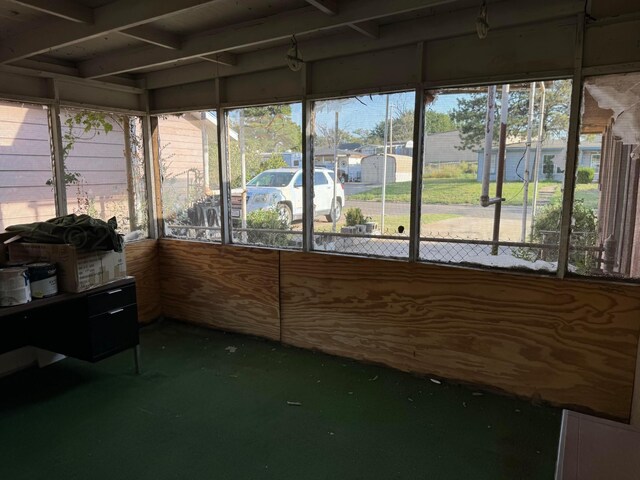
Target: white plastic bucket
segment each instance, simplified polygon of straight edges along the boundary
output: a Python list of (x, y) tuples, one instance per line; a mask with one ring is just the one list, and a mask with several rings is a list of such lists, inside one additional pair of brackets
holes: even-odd
[(31, 294), (29, 278), (27, 272), (27, 268), (23, 267), (12, 267), (10, 268), (0, 268), (0, 306), (8, 306), (24, 304), (31, 301)]

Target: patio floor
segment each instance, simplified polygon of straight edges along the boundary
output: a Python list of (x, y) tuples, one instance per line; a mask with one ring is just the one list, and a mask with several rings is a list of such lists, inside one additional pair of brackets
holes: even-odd
[(453, 384), (423, 378), (382, 367), (298, 349), (256, 338), (219, 332), (167, 321), (144, 328), (141, 332), (143, 374), (133, 375), (132, 356), (127, 352), (93, 365), (69, 358), (42, 369), (31, 369), (0, 379), (0, 478), (13, 480), (62, 479), (66, 480), (137, 479), (438, 479), (553, 479), (561, 416), (561, 410)]

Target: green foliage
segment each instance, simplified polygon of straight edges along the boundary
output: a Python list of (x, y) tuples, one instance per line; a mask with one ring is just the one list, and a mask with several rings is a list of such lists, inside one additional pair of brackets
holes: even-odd
[[(569, 255), (569, 264), (575, 266), (578, 273), (589, 273), (596, 263), (594, 256), (590, 253), (580, 249), (580, 247), (590, 247), (595, 245), (597, 236), (597, 219), (594, 211), (586, 206), (582, 200), (575, 200), (573, 209), (572, 248)], [(562, 206), (561, 202), (554, 202), (542, 208), (536, 216), (533, 231), (530, 240), (535, 243), (554, 244), (559, 243)], [(557, 257), (557, 252), (539, 252), (534, 249), (522, 249), (516, 256), (533, 261), (539, 258), (555, 261)]]
[(543, 172), (545, 175), (545, 179), (550, 181), (553, 180), (554, 174), (554, 163), (552, 159), (550, 158), (544, 158), (543, 163)]
[[(452, 178), (424, 178), (423, 183), (423, 196), (422, 200), (424, 204), (471, 205), (478, 205), (483, 184), (479, 183), (474, 175), (466, 175), (462, 177)], [(388, 183), (385, 193), (387, 202), (394, 202), (409, 203), (411, 199), (411, 182)], [(503, 195), (506, 199), (503, 205), (514, 206), (522, 205), (523, 197), (522, 182), (504, 182), (503, 187)], [(381, 187), (376, 187), (350, 196), (349, 200), (374, 201), (381, 201)], [(539, 191), (543, 189), (558, 189), (561, 184), (557, 182), (539, 182)], [(533, 187), (528, 190), (529, 203), (533, 197)], [(491, 182), (490, 187), (490, 192), (495, 192), (495, 182)]]
[[(487, 93), (474, 93), (457, 99), (457, 107), (453, 109), (450, 115), (461, 133), (462, 149), (473, 149), (483, 145), (485, 130)], [(545, 83), (546, 91), (545, 114), (543, 127), (545, 134), (557, 138), (565, 138), (567, 133), (569, 120), (569, 110), (571, 90), (571, 82), (566, 80), (558, 80)], [(517, 138), (524, 138), (527, 129), (529, 94), (529, 88), (512, 88), (509, 101), (509, 115), (507, 131), (508, 137)], [(500, 102), (500, 93), (498, 92), (495, 111), (495, 123), (499, 126)], [(537, 107), (540, 103), (541, 89), (537, 87), (535, 102)], [(494, 128), (494, 141), (497, 142), (499, 137), (499, 128)]]
[(252, 172), (248, 179), (250, 179), (254, 177), (261, 172), (265, 170), (272, 169), (287, 167), (287, 164), (284, 159), (282, 155), (273, 153), (267, 160), (262, 161), (260, 165), (259, 164), (260, 169), (254, 172)]
[(345, 212), (346, 225), (349, 226), (361, 225), (366, 223), (367, 219), (363, 214), (360, 208), (350, 208)]
[(108, 115), (104, 113), (85, 110), (81, 110), (70, 116), (65, 121), (66, 130), (63, 133), (63, 158), (66, 159), (72, 150), (77, 140), (82, 139), (91, 139), (103, 132), (107, 134), (113, 129), (113, 125), (109, 120)]
[[(231, 128), (239, 134), (243, 139), (247, 181), (266, 169), (287, 166), (282, 157), (281, 152), (301, 152), (301, 138), (302, 134), (300, 126), (291, 119), (291, 107), (287, 105), (272, 105), (270, 106), (245, 108), (240, 111), (241, 115), (235, 115), (231, 117), (229, 123)], [(231, 186), (235, 188), (241, 187), (241, 142), (232, 139), (227, 145), (229, 150), (230, 162)], [(271, 157), (265, 160), (263, 155), (270, 152)]]
[(425, 130), (426, 134), (430, 134), (448, 132), (456, 130), (456, 125), (451, 116), (447, 113), (439, 112), (429, 109), (425, 110)]
[(471, 177), (476, 178), (478, 167), (478, 163), (462, 162), (456, 164), (451, 164), (437, 165), (431, 164), (425, 169), (424, 178), (466, 178)]
[(247, 239), (248, 243), (256, 244), (260, 244), (272, 246), (288, 246), (289, 242), (289, 235), (286, 233), (281, 233), (258, 231), (261, 229), (289, 231), (289, 227), (288, 222), (282, 218), (277, 208), (265, 210), (259, 210), (252, 212), (247, 215), (247, 228), (250, 229), (247, 233)]
[[(414, 114), (413, 109), (409, 110), (404, 110), (393, 116), (392, 124), (393, 130), (393, 141), (410, 141), (413, 137), (413, 132)], [(385, 119), (383, 119), (374, 126), (369, 133), (368, 140), (369, 143), (377, 143), (382, 144), (384, 140)]]
[(576, 182), (579, 184), (587, 184), (592, 183), (595, 175), (595, 169), (588, 167), (579, 167), (577, 173)]

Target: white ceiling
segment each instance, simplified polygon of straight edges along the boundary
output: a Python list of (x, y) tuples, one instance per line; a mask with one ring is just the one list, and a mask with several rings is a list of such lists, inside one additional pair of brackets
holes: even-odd
[[(282, 47), (284, 53), (294, 34), (302, 47), (321, 45), (324, 39), (338, 35), (347, 42), (368, 42), (373, 50), (386, 31), (396, 31), (400, 24), (435, 15), (459, 15), (465, 19), (474, 19), (482, 0), (156, 0), (0, 0), (0, 64), (45, 72), (61, 70), (50, 65), (64, 66), (66, 74), (83, 78), (137, 82), (144, 79), (146, 74), (195, 63), (214, 63), (232, 67), (242, 64), (243, 56), (269, 48)], [(560, 16), (564, 15), (563, 5), (581, 3), (581, 0), (535, 0)], [(489, 0), (489, 14), (509, 9), (510, 0)], [(471, 33), (475, 27), (471, 22), (468, 26)]]

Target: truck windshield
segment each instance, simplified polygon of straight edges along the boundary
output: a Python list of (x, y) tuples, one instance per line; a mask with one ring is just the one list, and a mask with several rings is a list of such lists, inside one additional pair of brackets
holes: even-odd
[(295, 172), (273, 172), (265, 171), (258, 175), (252, 179), (247, 183), (248, 186), (265, 187), (283, 187), (288, 185), (291, 181)]

